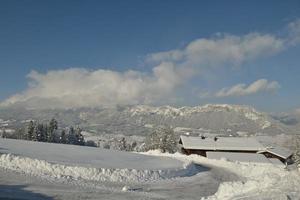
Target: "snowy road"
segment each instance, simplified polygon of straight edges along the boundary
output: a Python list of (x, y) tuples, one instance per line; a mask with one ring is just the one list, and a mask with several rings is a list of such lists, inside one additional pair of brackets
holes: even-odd
[[(22, 199), (26, 200), (55, 199), (71, 199), (75, 200), (80, 199), (94, 199), (121, 200), (150, 199), (156, 200), (161, 199), (184, 199), (188, 200), (199, 199), (200, 197), (207, 196), (214, 194), (217, 190), (220, 182), (211, 171), (205, 171), (194, 176), (190, 177), (183, 177), (174, 179), (143, 183), (129, 183), (95, 182), (80, 180), (52, 179), (40, 177), (36, 177), (7, 170), (0, 169), (0, 199)], [(121, 192), (124, 185), (137, 189), (133, 192)]]

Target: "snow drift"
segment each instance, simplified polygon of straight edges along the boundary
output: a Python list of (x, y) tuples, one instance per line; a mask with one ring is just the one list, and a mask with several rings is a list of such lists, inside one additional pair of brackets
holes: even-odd
[(152, 181), (162, 179), (167, 179), (177, 177), (185, 176), (189, 176), (197, 173), (198, 170), (193, 163), (189, 163), (185, 164), (182, 168), (174, 169), (150, 170), (127, 169), (97, 168), (91, 168), (76, 166), (69, 166), (58, 164), (50, 163), (44, 160), (32, 159), (31, 158), (15, 156), (10, 154), (2, 154), (0, 157), (0, 167), (11, 170), (28, 174), (38, 176), (48, 176), (53, 178), (82, 179), (96, 181), (103, 181), (126, 182), (133, 182)]
[(198, 173), (199, 169), (191, 162), (183, 162), (175, 159), (164, 157), (150, 156), (133, 153), (115, 151), (96, 148), (71, 145), (55, 144), (7, 139), (0, 139), (0, 167), (19, 172), (39, 176), (47, 176), (55, 178), (63, 178), (82, 179), (96, 181), (112, 181), (121, 182), (125, 181), (133, 182), (150, 181), (185, 176), (189, 176)]

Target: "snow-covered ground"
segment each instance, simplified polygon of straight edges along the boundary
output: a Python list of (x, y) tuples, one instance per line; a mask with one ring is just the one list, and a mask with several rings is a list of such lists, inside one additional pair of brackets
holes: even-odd
[(51, 163), (66, 165), (70, 166), (89, 167), (114, 169), (118, 168), (121, 169), (125, 168), (130, 169), (136, 169), (141, 170), (146, 169), (150, 170), (169, 169), (182, 168), (183, 163), (175, 159), (162, 157), (147, 156), (139, 154), (120, 151), (102, 149), (98, 148), (72, 145), (66, 145), (54, 143), (46, 143), (21, 140), (7, 139), (0, 139), (0, 153), (11, 154), (22, 157), (26, 157), (39, 160), (44, 160)]
[(74, 179), (81, 179), (97, 181), (145, 181), (170, 178), (181, 176), (185, 176), (197, 173), (197, 169), (193, 163), (180, 161), (176, 159), (163, 157), (157, 157), (133, 153), (109, 150), (96, 148), (71, 145), (56, 144), (37, 142), (8, 139), (0, 139), (0, 153), (4, 153), (0, 157), (0, 167), (35, 175), (42, 176), (47, 176), (59, 178), (62, 177), (70, 177)]
[(85, 147), (57, 144), (50, 144), (16, 140), (0, 139), (0, 176), (0, 199), (110, 199), (205, 199), (210, 200), (243, 199), (300, 199), (300, 174), (298, 169), (286, 170), (271, 164), (232, 163), (225, 160), (212, 160), (196, 155), (186, 156), (178, 153), (174, 154), (164, 154), (154, 151), (141, 154), (121, 152), (89, 147)]
[[(223, 169), (225, 172), (229, 172), (238, 176), (240, 181), (226, 181), (221, 183), (216, 194), (203, 198), (209, 200), (244, 199), (282, 199), (291, 199), (300, 200), (300, 170), (296, 168), (288, 170), (277, 165), (269, 164), (230, 162), (223, 160), (215, 160), (195, 155), (186, 156), (181, 154), (175, 153), (177, 154), (165, 154), (165, 156), (176, 158), (183, 161), (186, 160), (192, 161), (208, 167), (212, 169), (217, 168)], [(147, 155), (161, 155), (160, 153), (154, 152), (146, 152)], [(229, 174), (223, 173), (225, 177)]]

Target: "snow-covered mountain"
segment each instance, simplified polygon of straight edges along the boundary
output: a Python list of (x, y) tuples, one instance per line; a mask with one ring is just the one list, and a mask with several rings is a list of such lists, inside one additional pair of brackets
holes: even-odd
[(281, 133), (290, 132), (289, 128), (281, 123), (275, 120), (266, 113), (260, 112), (251, 107), (242, 105), (214, 104), (208, 104), (203, 106), (187, 107), (182, 107), (178, 108), (169, 106), (156, 107), (148, 106), (135, 106), (129, 109), (129, 113), (131, 113), (131, 117), (137, 117), (150, 123), (156, 124), (160, 122), (164, 122), (174, 127), (182, 127), (219, 132), (229, 132), (233, 133), (237, 132), (260, 133), (276, 134)]
[(300, 109), (298, 109), (291, 112), (285, 113), (277, 113), (271, 114), (272, 118), (289, 127), (294, 130), (298, 133), (300, 133)]
[(22, 126), (26, 120), (31, 119), (42, 121), (46, 121), (54, 117), (60, 122), (62, 126), (78, 125), (88, 130), (100, 133), (116, 134), (135, 135), (145, 135), (154, 127), (160, 125), (168, 125), (174, 127), (186, 128), (195, 131), (226, 134), (245, 133), (253, 134), (260, 133), (272, 134), (289, 133), (295, 132), (290, 126), (273, 117), (266, 113), (260, 112), (249, 106), (220, 104), (208, 104), (203, 106), (187, 107), (181, 107), (163, 106), (157, 107), (144, 105), (128, 106), (119, 106), (111, 108), (88, 108), (61, 110), (51, 109), (53, 110), (29, 110), (22, 108), (4, 108), (0, 109), (0, 118), (4, 123), (9, 120), (14, 123), (9, 124), (10, 128)]
[(189, 117), (201, 114), (215, 113), (219, 114), (223, 112), (232, 113), (234, 112), (248, 119), (256, 122), (260, 124), (263, 129), (267, 128), (271, 126), (271, 122), (266, 118), (268, 118), (266, 114), (257, 111), (253, 108), (248, 106), (233, 105), (223, 104), (208, 104), (204, 106), (187, 107), (183, 107), (177, 108), (169, 106), (156, 107), (146, 106), (136, 106), (129, 110), (134, 115), (148, 115), (146, 114), (154, 115), (152, 114), (163, 116), (167, 118), (185, 117)]

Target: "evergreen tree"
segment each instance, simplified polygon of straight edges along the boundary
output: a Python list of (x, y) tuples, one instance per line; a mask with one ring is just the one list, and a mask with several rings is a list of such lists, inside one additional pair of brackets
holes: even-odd
[(27, 130), (27, 140), (33, 140), (34, 128), (34, 122), (31, 120), (28, 125)]
[(49, 124), (48, 135), (48, 139), (47, 137), (48, 142), (55, 142), (55, 138), (56, 132), (58, 128), (58, 124), (56, 120), (53, 118), (52, 118)]
[(49, 134), (49, 126), (46, 124), (44, 124), (43, 127), (43, 142), (48, 142)]
[(44, 132), (44, 128), (43, 124), (37, 123), (36, 122), (34, 129), (33, 136), (33, 140), (36, 141), (43, 141), (45, 140), (44, 136), (45, 136)]
[(68, 135), (67, 139), (68, 137), (67, 143), (70, 144), (76, 144), (77, 142), (76, 143), (77, 140), (75, 135), (75, 131), (73, 127), (71, 126), (69, 129)]
[(38, 141), (38, 133), (39, 135), (37, 123), (34, 124), (34, 129), (32, 139), (34, 141)]
[(62, 130), (60, 138), (60, 143), (66, 144), (67, 142), (67, 138), (65, 130)]
[(43, 124), (38, 124), (37, 127), (38, 131), (37, 136), (37, 141), (44, 141), (45, 137), (44, 139), (44, 128)]
[(76, 139), (76, 143), (74, 144), (80, 145), (84, 145), (84, 138), (82, 134), (81, 135), (82, 130), (78, 127), (76, 130), (75, 135)]

